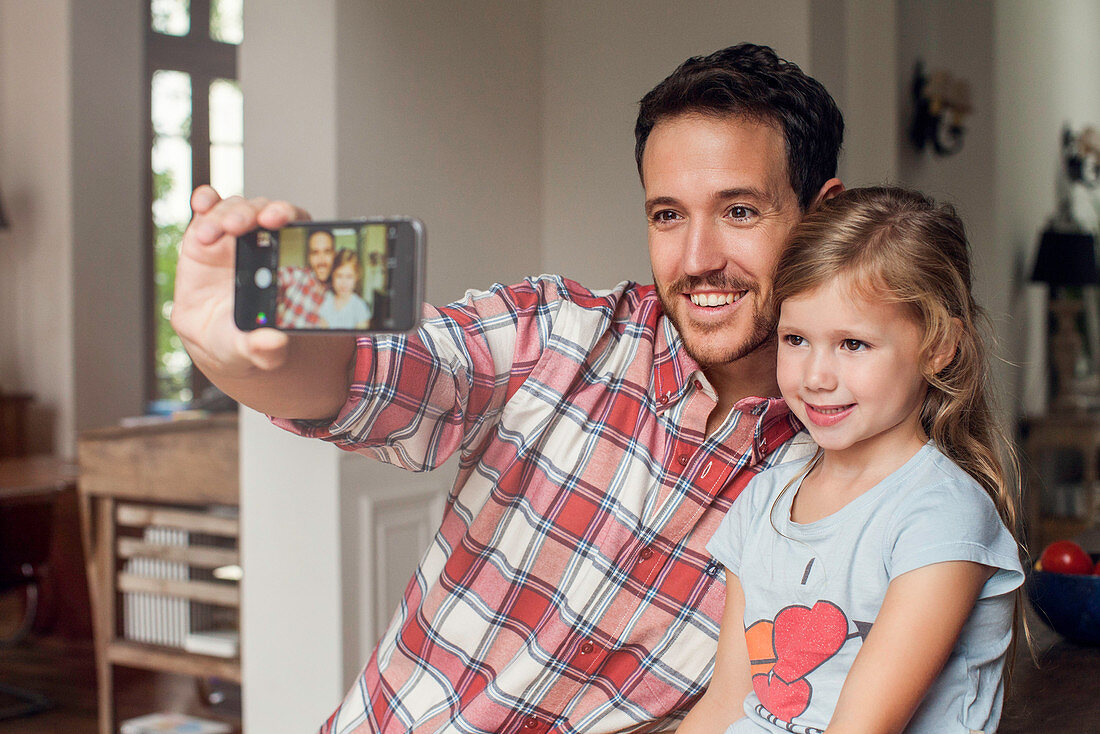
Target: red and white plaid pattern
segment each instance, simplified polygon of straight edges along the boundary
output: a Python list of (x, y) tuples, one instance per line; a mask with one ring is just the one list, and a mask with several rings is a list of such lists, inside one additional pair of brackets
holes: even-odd
[(324, 299), (327, 287), (315, 278), (311, 270), (296, 266), (282, 266), (278, 272), (277, 327), (282, 328), (307, 328), (317, 326), (320, 318), (319, 309)]
[(332, 425), (278, 420), (278, 425), (415, 470), (434, 468), (459, 450), (461, 466), (441, 526), (410, 583), (401, 606), (361, 676), (321, 732), (595, 732), (657, 730), (675, 725), (701, 693), (711, 673), (724, 597), (721, 569), (704, 548), (734, 498), (757, 471), (775, 462), (798, 426), (781, 400), (742, 400), (721, 429), (706, 439), (705, 425), (717, 397), (662, 311), (652, 286), (624, 284), (609, 292), (592, 293), (569, 281), (545, 276), (513, 287), (497, 287), (444, 309), (429, 309), (424, 325), (415, 335), (360, 340), (350, 400)]

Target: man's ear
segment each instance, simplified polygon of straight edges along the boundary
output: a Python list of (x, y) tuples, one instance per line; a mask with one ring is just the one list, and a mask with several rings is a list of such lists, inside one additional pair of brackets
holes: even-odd
[(821, 203), (836, 196), (845, 190), (845, 186), (839, 179), (834, 177), (825, 182), (811, 203), (810, 210), (816, 209)]
[(938, 374), (951, 363), (957, 353), (962, 331), (962, 321), (956, 317), (952, 317), (950, 321), (950, 328), (934, 351), (930, 356), (929, 366), (931, 374)]

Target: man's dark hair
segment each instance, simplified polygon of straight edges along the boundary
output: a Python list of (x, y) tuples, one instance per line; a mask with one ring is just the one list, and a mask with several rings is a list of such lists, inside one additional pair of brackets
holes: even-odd
[(843, 118), (833, 99), (821, 84), (807, 75), (795, 64), (780, 58), (770, 47), (744, 43), (688, 59), (641, 100), (635, 131), (636, 142), (635, 155), (640, 176), (647, 138), (657, 123), (689, 112), (718, 117), (744, 117), (779, 126), (785, 138), (789, 179), (803, 212), (809, 207), (822, 185), (836, 174), (837, 161), (843, 137)]

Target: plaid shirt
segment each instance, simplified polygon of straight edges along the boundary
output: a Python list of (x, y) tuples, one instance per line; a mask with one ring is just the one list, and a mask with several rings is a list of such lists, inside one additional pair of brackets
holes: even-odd
[(327, 291), (327, 286), (315, 277), (310, 269), (296, 266), (282, 266), (278, 272), (277, 327), (282, 328), (300, 328), (317, 326), (320, 318), (319, 310)]
[(593, 293), (563, 279), (544, 276), (513, 287), (495, 287), (444, 309), (432, 309), (417, 335), (360, 340), (349, 401), (332, 424), (275, 420), (281, 426), (415, 470), (431, 469), (459, 450), (461, 464), (440, 528), (405, 592), (404, 601), (357, 682), (321, 732), (593, 732), (659, 730), (676, 724), (704, 689), (711, 673), (725, 591), (719, 565), (704, 548), (725, 512), (752, 475), (776, 461), (798, 425), (781, 400), (745, 399), (709, 439), (704, 430), (717, 396), (663, 313), (653, 288), (624, 283), (611, 292)]

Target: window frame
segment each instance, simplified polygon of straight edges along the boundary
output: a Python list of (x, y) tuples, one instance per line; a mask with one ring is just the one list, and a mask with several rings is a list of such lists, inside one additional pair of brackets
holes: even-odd
[[(152, 148), (155, 136), (152, 114), (152, 82), (154, 73), (163, 69), (190, 74), (192, 95), (190, 147), (191, 157), (192, 187), (209, 182), (211, 177), (211, 154), (209, 92), (211, 82), (220, 79), (238, 81), (238, 45), (212, 39), (210, 35), (211, 0), (190, 0), (190, 28), (187, 36), (173, 36), (153, 30), (151, 1), (144, 0), (145, 39), (144, 109), (145, 115), (144, 166), (146, 180), (145, 187), (144, 247), (145, 309), (144, 329), (147, 347), (145, 358), (145, 398), (148, 405), (160, 399), (157, 373), (157, 342), (155, 228), (153, 217), (154, 177), (152, 165)], [(192, 403), (211, 384), (201, 372), (192, 366), (189, 383), (192, 391)]]

